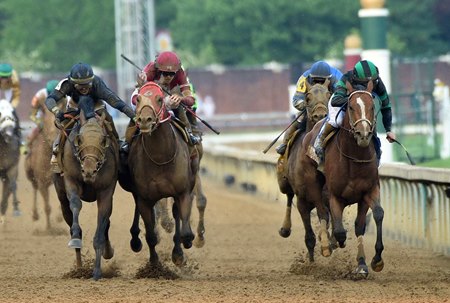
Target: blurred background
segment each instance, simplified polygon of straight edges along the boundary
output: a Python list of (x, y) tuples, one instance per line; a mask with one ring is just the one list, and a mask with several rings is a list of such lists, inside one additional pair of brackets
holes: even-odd
[[(339, 0), (280, 0), (274, 1), (252, 0), (63, 0), (0, 0), (0, 62), (11, 63), (20, 76), (22, 92), (19, 115), (23, 123), (27, 123), (32, 95), (50, 79), (62, 79), (67, 75), (72, 65), (80, 61), (91, 64), (98, 75), (127, 102), (134, 85), (138, 70), (119, 56), (123, 54), (142, 67), (154, 58), (159, 51), (173, 50), (181, 57), (183, 65), (195, 87), (200, 105), (198, 115), (223, 132), (250, 132), (281, 131), (288, 125), (294, 112), (290, 107), (290, 99), (297, 79), (315, 60), (325, 60), (344, 72), (361, 58), (372, 60), (377, 65), (390, 93), (394, 117), (394, 131), (416, 160), (431, 166), (450, 167), (450, 140), (446, 133), (450, 128), (448, 123), (450, 71), (450, 0)], [(407, 161), (403, 149), (393, 149), (392, 161)], [(113, 112), (119, 120), (125, 117)]]

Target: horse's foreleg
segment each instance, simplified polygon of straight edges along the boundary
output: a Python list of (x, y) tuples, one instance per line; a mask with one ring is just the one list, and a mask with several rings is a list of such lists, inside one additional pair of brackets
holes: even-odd
[(81, 228), (79, 224), (79, 214), (82, 207), (82, 203), (79, 196), (75, 189), (68, 189), (67, 193), (67, 197), (69, 201), (69, 207), (72, 214), (72, 223), (70, 228), (71, 238), (68, 244), (68, 248), (82, 248), (82, 232)]
[(196, 198), (196, 204), (199, 215), (199, 219), (197, 227), (197, 235), (194, 241), (194, 245), (199, 248), (204, 246), (205, 242), (204, 235), (205, 231), (204, 222), (204, 215), (207, 203), (207, 199), (203, 192), (202, 187), (201, 179), (199, 173), (197, 173), (196, 180), (196, 184), (194, 189)]
[(110, 218), (112, 211), (112, 192), (108, 192), (98, 196), (97, 202), (98, 210), (97, 223), (97, 227), (93, 241), (93, 245), (95, 252), (95, 263), (93, 273), (93, 279), (96, 280), (100, 279), (102, 275), (101, 270), (101, 260), (102, 254), (107, 259), (112, 258), (114, 253), (109, 241), (108, 233), (110, 224)]
[[(39, 185), (40, 191), (40, 193), (43, 199), (44, 203), (44, 209), (46, 216), (47, 229), (48, 231), (51, 227), (51, 219), (50, 221), (51, 208), (49, 198), (49, 192), (48, 187), (42, 184)], [(35, 195), (35, 204), (37, 199), (36, 194)]]
[[(140, 231), (139, 224), (140, 214), (136, 204), (135, 205), (135, 209), (134, 216), (131, 228), (130, 229), (130, 233), (132, 237), (130, 241), (130, 245), (131, 249), (135, 252), (137, 252), (141, 251), (142, 247), (142, 243), (139, 237)], [(135, 196), (135, 201), (137, 201), (136, 198)]]
[(22, 213), (19, 208), (19, 203), (17, 196), (17, 182), (16, 182), (18, 175), (18, 168), (16, 164), (15, 166), (10, 169), (9, 170), (7, 174), (7, 178), (9, 182), (9, 192), (12, 193), (13, 197), (13, 216), (20, 216)]
[(381, 255), (384, 249), (382, 238), (382, 224), (384, 216), (384, 211), (380, 204), (379, 195), (379, 187), (377, 187), (375, 193), (371, 196), (376, 198), (371, 199), (374, 205), (370, 204), (372, 209), (373, 217), (375, 221), (376, 225), (377, 233), (375, 249), (376, 253), (372, 260), (371, 265), (372, 269), (376, 272), (378, 272), (382, 270), (384, 266), (384, 262)]
[(174, 247), (172, 251), (172, 261), (175, 265), (180, 266), (184, 263), (184, 258), (183, 251), (181, 247), (181, 242), (180, 229), (181, 231), (180, 222), (180, 218), (179, 203), (173, 203), (172, 208), (172, 212), (175, 223), (175, 232), (173, 237)]
[(183, 244), (184, 248), (188, 249), (192, 246), (192, 242), (195, 237), (192, 231), (190, 223), (190, 218), (192, 206), (192, 202), (193, 198), (190, 193), (186, 193), (174, 199), (174, 204), (177, 204), (179, 210), (179, 214), (181, 221), (181, 232), (180, 230), (181, 241)]
[(149, 247), (150, 252), (150, 256), (149, 260), (150, 264), (155, 265), (159, 264), (159, 259), (158, 255), (156, 251), (156, 246), (158, 243), (158, 237), (156, 227), (156, 219), (154, 207), (157, 201), (151, 201), (139, 199), (137, 202), (137, 205), (145, 226), (146, 232), (146, 241)]
[(355, 273), (363, 276), (364, 277), (368, 277), (368, 268), (366, 264), (366, 259), (364, 247), (364, 237), (366, 226), (366, 214), (368, 210), (368, 204), (359, 202), (358, 205), (357, 216), (355, 220), (355, 233), (357, 240), (357, 249), (358, 249), (356, 258), (358, 265), (357, 269), (356, 269)]
[(346, 235), (346, 231), (343, 225), (343, 218), (342, 220), (344, 206), (335, 196), (331, 195), (330, 196), (330, 210), (332, 218), (333, 224), (333, 234), (340, 247), (343, 248), (345, 247)]
[(279, 231), (279, 235), (284, 238), (290, 237), (292, 224), (291, 219), (291, 213), (293, 200), (294, 194), (288, 193), (287, 195), (286, 193), (287, 201), (286, 210), (284, 219), (281, 227)]
[(8, 200), (10, 193), (9, 187), (9, 183), (7, 180), (3, 180), (3, 185), (2, 198), (0, 206), (0, 212), (2, 224), (4, 222), (4, 218), (8, 207)]
[(311, 223), (311, 211), (314, 207), (310, 204), (309, 204), (304, 200), (298, 197), (297, 198), (297, 207), (301, 216), (305, 231), (305, 243), (308, 250), (309, 260), (310, 262), (314, 262), (314, 248), (316, 243), (316, 239)]

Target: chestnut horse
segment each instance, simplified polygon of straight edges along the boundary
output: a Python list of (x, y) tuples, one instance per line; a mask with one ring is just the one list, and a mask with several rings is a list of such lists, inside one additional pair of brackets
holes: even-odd
[[(285, 217), (279, 233), (282, 237), (289, 237), (291, 230), (291, 208), (294, 196), (297, 196), (297, 201), (299, 196), (304, 195), (304, 191), (300, 181), (299, 175), (303, 169), (301, 162), (299, 161), (302, 150), (303, 143), (306, 133), (310, 131), (316, 123), (327, 115), (328, 111), (328, 102), (331, 94), (328, 89), (329, 81), (328, 78), (324, 84), (317, 84), (311, 85), (307, 82), (307, 92), (305, 100), (306, 110), (307, 115), (306, 120), (306, 129), (300, 136), (294, 135), (295, 140), (290, 143), (286, 153), (279, 158), (277, 168), (277, 175), (280, 191), (287, 195), (287, 205)], [(316, 206), (312, 204), (303, 204), (296, 202), (305, 228), (305, 241), (308, 248), (310, 260), (314, 261), (314, 256), (315, 236), (311, 226), (310, 217), (310, 212)], [(327, 218), (328, 210), (323, 207), (319, 206), (318, 211), (320, 218)]]
[(93, 242), (95, 253), (95, 263), (92, 277), (97, 281), (101, 276), (101, 256), (108, 260), (113, 257), (114, 251), (111, 245), (108, 233), (110, 226), (110, 218), (112, 211), (113, 196), (118, 178), (119, 152), (118, 142), (112, 134), (107, 132), (105, 117), (105, 113), (100, 117), (90, 119), (86, 121), (82, 110), (80, 117), (80, 122), (72, 130), (64, 147), (62, 156), (63, 164), (63, 174), (54, 174), (54, 183), (61, 206), (64, 219), (70, 227), (71, 239), (68, 244), (69, 248), (75, 248), (76, 252), (77, 267), (81, 268), (82, 231), (79, 222), (79, 216), (82, 205), (82, 201), (89, 202), (97, 201), (98, 210), (97, 227)]
[(32, 217), (35, 221), (39, 220), (39, 215), (37, 209), (37, 193), (39, 192), (44, 202), (44, 209), (46, 217), (46, 226), (48, 231), (51, 227), (51, 223), (50, 216), (51, 210), (49, 192), (49, 188), (53, 183), (53, 173), (50, 165), (50, 161), (52, 154), (52, 145), (58, 130), (54, 124), (54, 116), (47, 108), (44, 104), (40, 104), (40, 108), (42, 111), (42, 116), (38, 126), (34, 131), (38, 131), (38, 133), (30, 144), (30, 151), (26, 157), (24, 165), (27, 178), (32, 184), (33, 188), (33, 213)]
[(132, 237), (130, 244), (133, 251), (137, 252), (141, 250), (142, 244), (139, 238), (139, 214), (144, 221), (146, 232), (146, 239), (150, 252), (149, 262), (153, 265), (159, 264), (159, 258), (155, 248), (158, 241), (156, 230), (155, 204), (161, 199), (170, 197), (174, 199), (172, 211), (175, 222), (174, 247), (172, 251), (172, 262), (179, 266), (183, 264), (184, 259), (181, 242), (185, 248), (191, 248), (194, 237), (190, 224), (190, 216), (192, 205), (192, 196), (199, 164), (198, 151), (190, 149), (181, 132), (179, 132), (171, 122), (171, 117), (164, 103), (164, 94), (161, 88), (155, 82), (148, 82), (139, 89), (136, 106), (136, 123), (140, 131), (130, 145), (128, 159), (128, 170), (120, 175), (119, 182), (124, 189), (132, 193), (136, 204), (135, 215), (132, 226), (130, 230)]
[(21, 212), (19, 208), (19, 202), (17, 198), (17, 186), (18, 168), (20, 153), (20, 140), (18, 135), (15, 130), (16, 122), (17, 122), (13, 112), (14, 108), (8, 100), (2, 99), (0, 102), (0, 178), (3, 184), (3, 190), (0, 208), (0, 223), (5, 222), (5, 216), (8, 205), (8, 199), (12, 193), (13, 199), (13, 216), (20, 216)]
[[(329, 195), (329, 204), (332, 222), (333, 234), (340, 247), (345, 247), (346, 231), (343, 225), (343, 210), (347, 206), (357, 203), (358, 207), (355, 222), (355, 234), (357, 238), (357, 258), (358, 266), (356, 270), (356, 274), (367, 277), (368, 273), (365, 257), (363, 237), (366, 229), (366, 215), (369, 208), (372, 210), (377, 232), (375, 248), (375, 255), (372, 260), (371, 265), (372, 269), (377, 272), (382, 271), (384, 264), (381, 255), (384, 248), (382, 240), (382, 224), (384, 212), (380, 204), (380, 188), (376, 150), (373, 138), (376, 124), (375, 102), (372, 95), (373, 83), (370, 81), (366, 90), (356, 90), (347, 82), (347, 87), (349, 95), (342, 126), (334, 137), (328, 143), (325, 152), (324, 173), (325, 179), (317, 169), (317, 164), (306, 155), (307, 145), (312, 143), (320, 128), (319, 124), (305, 137), (304, 153), (301, 160), (304, 171), (302, 175), (306, 193), (300, 203), (305, 204), (315, 200), (318, 205), (322, 199), (322, 190), (325, 180)], [(328, 235), (325, 224), (321, 224), (321, 235)]]

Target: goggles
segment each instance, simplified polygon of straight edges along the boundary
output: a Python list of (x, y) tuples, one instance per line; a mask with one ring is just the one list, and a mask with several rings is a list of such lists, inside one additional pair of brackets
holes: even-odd
[(164, 77), (174, 77), (176, 73), (175, 72), (171, 72), (163, 71), (161, 72)]

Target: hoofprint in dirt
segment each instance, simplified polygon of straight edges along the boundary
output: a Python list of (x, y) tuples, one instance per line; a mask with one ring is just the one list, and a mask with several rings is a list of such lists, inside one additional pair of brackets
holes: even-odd
[[(312, 265), (308, 262), (300, 216), (294, 211), (292, 235), (287, 240), (278, 235), (279, 225), (284, 213), (284, 203), (277, 201), (267, 201), (258, 196), (244, 193), (237, 187), (228, 187), (205, 176), (204, 188), (209, 201), (205, 218), (208, 229), (206, 235), (207, 243), (202, 249), (194, 248), (184, 251), (188, 261), (184, 267), (178, 268), (171, 264), (172, 235), (160, 230), (161, 243), (157, 246), (164, 267), (157, 278), (137, 278), (146, 271), (145, 266), (149, 255), (147, 248), (136, 254), (129, 247), (129, 231), (134, 209), (131, 195), (119, 189), (115, 193), (110, 235), (116, 254), (112, 260), (104, 260), (102, 264), (106, 278), (100, 281), (71, 277), (75, 252), (67, 247), (68, 229), (62, 221), (54, 225), (55, 232), (45, 232), (44, 220), (32, 222), (31, 185), (26, 181), (22, 166), (19, 175), (19, 189), (22, 195), (23, 217), (13, 217), (10, 210), (7, 214), (6, 223), (0, 226), (0, 282), (1, 287), (0, 302), (234, 302), (446, 302), (450, 300), (450, 258), (422, 250), (409, 248), (393, 241), (385, 240), (385, 269), (380, 273), (371, 272), (366, 280), (356, 280), (353, 275), (356, 241), (349, 221), (347, 248), (335, 250), (330, 258), (324, 258), (316, 251), (316, 263)], [(96, 225), (96, 205), (84, 203), (79, 222), (83, 228), (83, 257), (87, 264), (94, 256), (92, 241)], [(368, 258), (373, 256), (374, 237), (367, 237), (366, 242)], [(56, 197), (52, 195), (53, 217), (57, 219), (59, 209)], [(193, 211), (193, 223), (197, 213)]]

